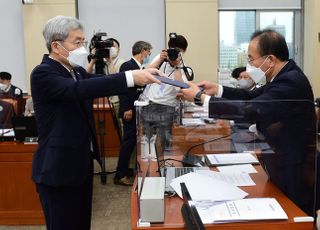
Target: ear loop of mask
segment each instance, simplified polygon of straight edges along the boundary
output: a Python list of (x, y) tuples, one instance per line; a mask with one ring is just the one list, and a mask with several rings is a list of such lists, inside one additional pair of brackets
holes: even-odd
[[(63, 48), (63, 49), (69, 53), (71, 52), (67, 50), (63, 45), (58, 42), (56, 42), (57, 44)], [(59, 55), (67, 60), (68, 60), (68, 58), (59, 53)]]

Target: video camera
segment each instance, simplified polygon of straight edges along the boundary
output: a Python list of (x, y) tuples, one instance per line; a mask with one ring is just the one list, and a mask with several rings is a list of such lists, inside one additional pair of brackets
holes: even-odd
[(91, 52), (91, 50), (95, 48), (96, 49), (95, 54), (91, 54), (90, 56), (90, 58), (97, 59), (109, 58), (110, 56), (110, 49), (113, 45), (113, 41), (106, 39), (102, 40), (104, 39), (101, 38), (107, 36), (107, 33), (103, 32), (97, 32), (99, 33), (95, 33), (90, 42), (90, 47), (89, 45), (90, 50), (90, 54)]
[[(179, 49), (175, 47), (172, 47), (167, 49), (167, 54), (170, 61), (175, 61), (179, 56), (180, 49), (179, 51)], [(177, 38), (177, 34), (175, 33), (169, 33), (169, 39), (172, 40), (176, 39)]]

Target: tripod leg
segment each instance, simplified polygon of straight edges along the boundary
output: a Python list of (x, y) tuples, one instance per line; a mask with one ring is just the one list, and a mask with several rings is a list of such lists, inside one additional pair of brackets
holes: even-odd
[(105, 167), (105, 159), (103, 156), (101, 159), (101, 169), (100, 178), (101, 184), (105, 185), (107, 181), (107, 173)]

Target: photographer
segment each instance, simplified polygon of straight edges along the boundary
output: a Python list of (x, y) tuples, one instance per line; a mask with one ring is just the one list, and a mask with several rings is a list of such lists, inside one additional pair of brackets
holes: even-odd
[[(97, 61), (101, 61), (101, 65), (97, 67), (103, 70), (103, 73), (108, 74), (118, 73), (121, 65), (124, 63), (124, 60), (118, 57), (120, 50), (120, 42), (113, 38), (109, 38), (105, 40), (102, 40), (102, 36), (106, 36), (106, 33), (99, 33), (95, 34), (91, 41), (90, 47), (91, 49), (91, 56), (90, 61), (87, 67), (87, 72), (89, 73), (93, 73), (94, 71), (94, 67), (98, 68), (95, 66)], [(96, 56), (97, 48), (99, 53)]]
[[(147, 85), (143, 93), (140, 97), (140, 100), (149, 101), (149, 105), (145, 107), (143, 112), (144, 116), (144, 133), (150, 141), (157, 128), (160, 133), (161, 143), (167, 150), (170, 149), (171, 143), (171, 127), (175, 118), (175, 110), (178, 105), (177, 94), (181, 88), (162, 83), (161, 85), (153, 84)], [(165, 73), (168, 78), (184, 82), (188, 81), (183, 67), (184, 67), (182, 56), (186, 51), (188, 46), (188, 43), (185, 37), (181, 35), (177, 35), (174, 33), (170, 33), (170, 38), (168, 42), (169, 49), (165, 50), (162, 50), (160, 54), (156, 56), (148, 67), (154, 67)]]

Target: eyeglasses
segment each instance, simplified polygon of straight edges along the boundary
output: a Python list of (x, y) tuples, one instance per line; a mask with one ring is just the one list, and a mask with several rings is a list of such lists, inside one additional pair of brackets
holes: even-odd
[(247, 57), (247, 62), (250, 64), (254, 61), (264, 57), (266, 56), (262, 56), (255, 58), (251, 58)]
[(67, 42), (73, 44), (78, 48), (83, 47), (81, 46), (86, 47), (88, 46), (88, 41), (84, 40), (85, 41), (81, 41), (77, 40), (79, 41), (74, 41), (60, 40), (55, 40), (58, 41)]

